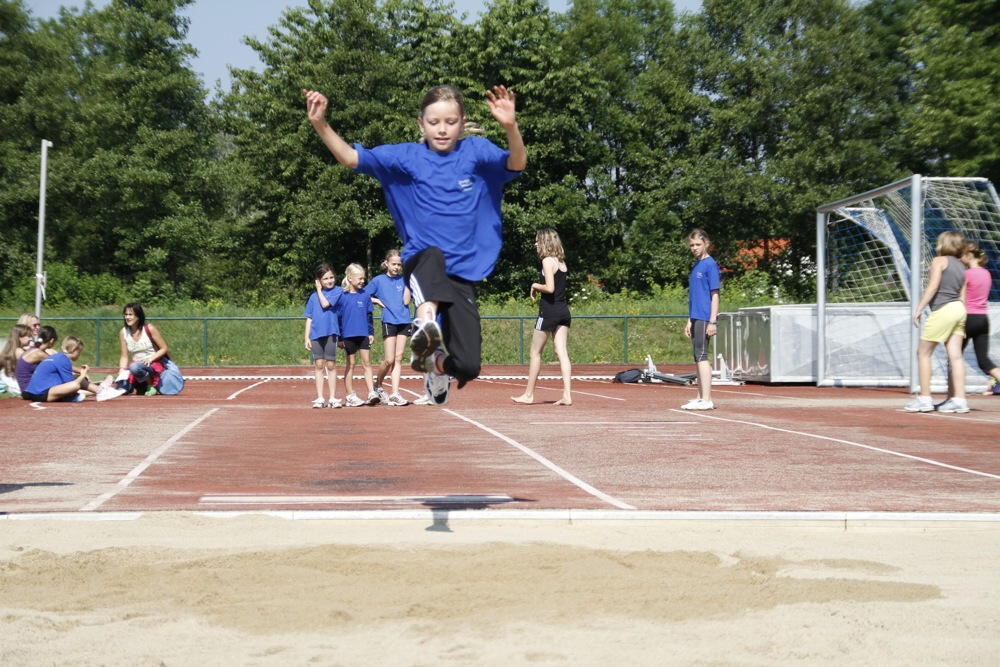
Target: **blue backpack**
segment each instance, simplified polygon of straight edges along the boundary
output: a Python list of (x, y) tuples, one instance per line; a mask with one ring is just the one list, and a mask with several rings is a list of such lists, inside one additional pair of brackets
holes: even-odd
[(172, 360), (168, 358), (165, 363), (165, 369), (160, 375), (160, 381), (158, 389), (160, 394), (165, 395), (175, 395), (180, 393), (184, 387), (185, 381), (179, 367)]

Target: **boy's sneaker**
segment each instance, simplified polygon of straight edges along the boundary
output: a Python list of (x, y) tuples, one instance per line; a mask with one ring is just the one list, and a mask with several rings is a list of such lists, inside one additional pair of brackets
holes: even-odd
[(968, 413), (970, 409), (965, 399), (950, 398), (937, 408), (937, 412), (948, 413)]
[(905, 405), (903, 409), (907, 412), (932, 412), (935, 408), (931, 398), (919, 396)]
[(145, 392), (144, 396), (154, 396), (158, 394), (158, 390), (154, 387), (150, 386)]
[(381, 401), (381, 397), (379, 393), (373, 390), (369, 392), (366, 403), (369, 405), (377, 405)]
[(451, 378), (446, 372), (442, 373), (437, 371), (438, 363), (439, 359), (445, 356), (442, 350), (436, 350), (430, 361), (431, 370), (428, 371), (425, 376), (425, 389), (427, 394), (431, 399), (431, 404), (440, 406), (447, 403), (450, 388)]
[(393, 406), (404, 406), (409, 403), (404, 399), (397, 393), (391, 395), (384, 401), (386, 405)]
[(367, 404), (359, 398), (355, 393), (351, 393), (345, 397), (344, 402), (347, 407), (359, 407)]
[(390, 397), (380, 385), (375, 390), (381, 402), (388, 404)]
[(429, 405), (433, 403), (433, 401), (430, 396), (430, 395), (425, 392), (425, 393), (413, 401), (413, 405)]
[(1000, 395), (1000, 383), (996, 379), (991, 377), (991, 385), (986, 394)]
[(427, 361), (434, 353), (442, 343), (443, 337), (439, 326), (435, 320), (422, 320), (418, 318), (413, 321), (413, 332), (410, 339), (411, 355), (411, 368), (418, 372), (428, 372)]
[(331, 398), (331, 400), (327, 403), (326, 407), (335, 409), (343, 407), (343, 402), (338, 398)]
[(312, 408), (323, 408), (328, 407), (324, 399), (319, 397), (314, 399), (311, 404)]
[(682, 406), (682, 409), (689, 410), (711, 410), (715, 409), (714, 403), (710, 401), (706, 401), (702, 399), (696, 399)]

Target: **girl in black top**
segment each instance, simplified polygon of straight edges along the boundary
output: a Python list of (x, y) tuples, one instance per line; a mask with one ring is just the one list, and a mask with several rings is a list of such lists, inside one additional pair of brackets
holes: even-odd
[(571, 366), (567, 349), (568, 335), (571, 319), (566, 293), (566, 278), (568, 271), (563, 247), (557, 232), (551, 228), (541, 228), (536, 234), (535, 248), (542, 262), (541, 281), (531, 285), (529, 293), (533, 300), (540, 295), (539, 314), (531, 342), (528, 382), (523, 394), (511, 398), (518, 403), (530, 404), (534, 402), (534, 391), (541, 364), (541, 354), (547, 340), (551, 337), (560, 366), (563, 384), (562, 398), (554, 403), (558, 405), (571, 405)]

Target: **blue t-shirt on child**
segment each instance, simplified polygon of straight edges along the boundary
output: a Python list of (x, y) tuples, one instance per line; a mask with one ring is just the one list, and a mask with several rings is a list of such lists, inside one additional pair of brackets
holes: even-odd
[(376, 178), (382, 185), (388, 208), (403, 244), (401, 255), (404, 262), (420, 251), (430, 247), (440, 248), (444, 254), (447, 274), (471, 281), (480, 281), (493, 271), (502, 243), (501, 203), (504, 185), (522, 173), (508, 170), (506, 164), (509, 153), (483, 137), (466, 137), (458, 141), (455, 148), (447, 153), (438, 153), (424, 144), (414, 143), (388, 144), (369, 149), (355, 143), (359, 161), (356, 171)]
[(711, 256), (706, 256), (697, 262), (692, 269), (689, 279), (689, 318), (693, 320), (700, 320), (711, 321), (711, 291), (720, 289), (720, 271), (716, 262)]
[(336, 306), (339, 299), (343, 293), (343, 289), (338, 286), (328, 290), (323, 289), (323, 294), (330, 304), (329, 308), (323, 308), (315, 291), (310, 295), (305, 307), (304, 317), (311, 319), (310, 332), (310, 340), (316, 340), (324, 336), (335, 335), (340, 335), (340, 329)]
[(39, 363), (25, 391), (34, 394), (41, 394), (54, 387), (72, 381), (74, 377), (72, 370), (72, 362), (65, 353), (61, 352), (51, 356)]
[(377, 275), (366, 287), (365, 291), (380, 300), (385, 306), (382, 310), (381, 318), (383, 322), (395, 325), (410, 324), (411, 318), (409, 308), (403, 302), (406, 285), (402, 275), (391, 277), (385, 273)]
[(346, 338), (369, 336), (373, 334), (373, 324), (371, 314), (373, 310), (370, 294), (363, 290), (359, 292), (343, 292), (337, 304), (337, 310), (340, 321), (341, 337)]

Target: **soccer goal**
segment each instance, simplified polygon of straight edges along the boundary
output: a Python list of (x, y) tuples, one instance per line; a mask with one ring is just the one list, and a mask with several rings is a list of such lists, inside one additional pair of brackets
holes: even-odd
[[(817, 208), (817, 384), (822, 385), (908, 386), (917, 390), (916, 350), (920, 333), (911, 320), (924, 288), (928, 267), (935, 254), (936, 237), (943, 231), (956, 230), (984, 248), (993, 278), (990, 296), (990, 322), (1000, 323), (1000, 217), (1000, 200), (991, 182), (983, 178), (939, 178), (914, 176)], [(970, 345), (966, 352), (968, 391), (984, 388), (988, 379), (979, 371)], [(935, 391), (940, 391), (946, 379), (947, 360), (941, 345), (934, 358)], [(993, 355), (1000, 354), (1000, 328), (994, 324), (991, 340)]]

